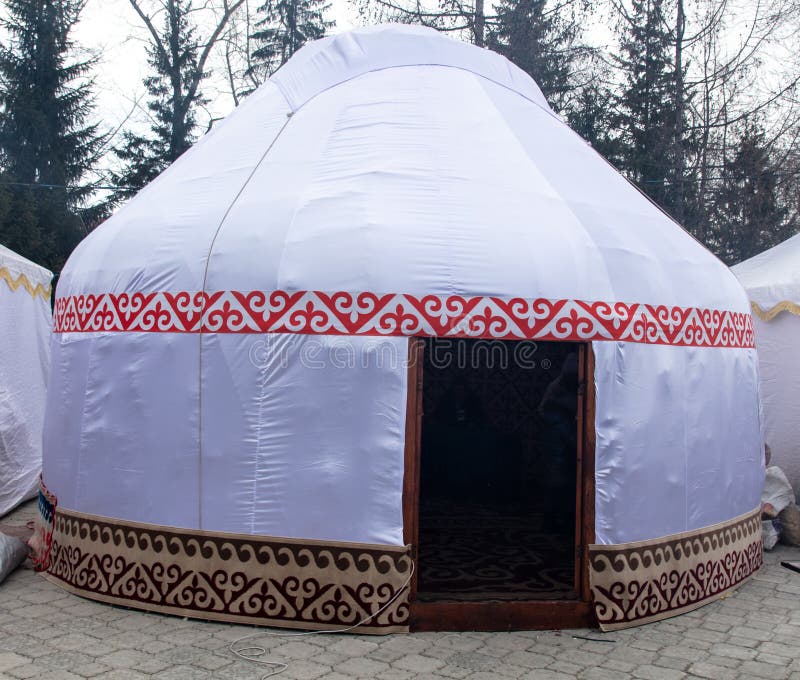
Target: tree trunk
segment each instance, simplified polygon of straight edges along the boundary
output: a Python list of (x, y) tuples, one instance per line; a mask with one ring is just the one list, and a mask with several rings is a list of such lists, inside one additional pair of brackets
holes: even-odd
[(677, 9), (675, 39), (675, 73), (674, 106), (675, 110), (674, 143), (674, 200), (673, 213), (675, 218), (679, 223), (683, 223), (685, 216), (685, 194), (684, 187), (686, 163), (684, 143), (685, 87), (682, 62), (685, 30), (685, 23), (684, 0), (677, 0)]
[(485, 21), (484, 0), (476, 0), (475, 4), (474, 21), (474, 44), (479, 47), (484, 47), (485, 43)]

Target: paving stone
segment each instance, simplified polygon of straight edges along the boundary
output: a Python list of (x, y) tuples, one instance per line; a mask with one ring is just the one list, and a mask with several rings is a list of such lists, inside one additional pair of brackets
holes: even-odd
[(565, 661), (555, 660), (547, 669), (575, 677), (584, 667)]
[(92, 678), (103, 673), (107, 672), (111, 669), (106, 665), (94, 662), (88, 662), (90, 663), (77, 665), (69, 670), (82, 677), (88, 678)]
[(212, 676), (206, 671), (184, 665), (175, 665), (154, 675), (150, 676), (158, 680), (209, 680)]
[(755, 661), (746, 661), (741, 664), (740, 671), (743, 677), (751, 677), (766, 678), (769, 680), (780, 680), (789, 676), (789, 669), (785, 667), (781, 667), (771, 664)]
[(233, 663), (233, 658), (231, 655), (215, 654), (203, 654), (192, 661), (192, 665), (197, 666), (203, 669), (211, 671), (216, 671)]
[[(576, 677), (571, 674), (560, 672), (556, 670), (546, 669), (534, 669), (522, 676), (521, 680), (572, 680)], [(474, 676), (469, 676), (468, 680), (474, 680)]]
[(132, 669), (136, 666), (153, 657), (137, 650), (124, 649), (116, 651), (97, 658), (97, 662), (105, 664), (113, 668)]
[(727, 656), (719, 656), (712, 654), (710, 654), (705, 657), (704, 661), (711, 664), (735, 669), (741, 665), (742, 661), (738, 659)]
[(317, 645), (306, 642), (292, 641), (294, 642), (287, 642), (271, 650), (275, 655), (293, 659), (308, 659), (320, 653), (321, 648)]
[(620, 646), (614, 650), (614, 654), (615, 658), (626, 661), (638, 664), (643, 664), (650, 663), (655, 659), (657, 655), (655, 652), (636, 649), (626, 645), (627, 646)]
[(713, 680), (735, 680), (737, 677), (737, 672), (729, 668), (701, 661), (693, 664), (688, 668), (689, 672), (699, 677), (706, 678)]
[(447, 663), (437, 670), (437, 674), (445, 678), (450, 678), (454, 680), (462, 680), (474, 672), (473, 670), (462, 666)]
[(48, 680), (82, 680), (81, 676), (75, 674), (71, 672), (64, 670), (58, 670), (54, 669), (52, 670), (48, 670), (45, 676)]
[(568, 649), (558, 654), (558, 659), (564, 661), (587, 667), (592, 667), (601, 665), (606, 658), (604, 654), (597, 652), (592, 652), (582, 649)]
[(315, 680), (325, 675), (332, 670), (330, 667), (307, 660), (293, 660), (288, 663), (288, 667), (285, 673), (286, 677), (294, 678), (297, 680)]
[(646, 651), (657, 651), (666, 646), (662, 641), (655, 639), (648, 639), (645, 638), (633, 640), (629, 643), (630, 647)]
[[(554, 662), (553, 657), (541, 654), (524, 651), (514, 651), (502, 660), (505, 663), (510, 663), (527, 668), (545, 668)], [(591, 655), (591, 653), (578, 650), (570, 650), (570, 654), (579, 655), (583, 658)], [(562, 654), (559, 658), (569, 661), (574, 660)]]
[(467, 652), (476, 650), (482, 647), (483, 644), (481, 640), (462, 634), (450, 633), (434, 641), (433, 646)]
[(169, 668), (175, 664), (175, 662), (170, 660), (169, 661), (155, 656), (149, 656), (133, 666), (132, 669), (146, 673), (151, 675), (160, 672)]
[(682, 645), (677, 645), (668, 647), (661, 649), (659, 655), (661, 657), (673, 657), (690, 661), (702, 661), (707, 655), (704, 651)]
[(368, 654), (366, 658), (372, 659), (381, 662), (390, 663), (400, 658), (404, 655), (401, 651), (384, 646), (380, 646), (379, 648)]
[(373, 641), (367, 641), (362, 639), (342, 637), (327, 647), (328, 651), (348, 656), (363, 656), (378, 648), (378, 643)]
[(17, 570), (0, 588), (0, 678), (139, 680), (146, 678), (161, 680), (259, 680), (270, 668), (237, 658), (228, 649), (229, 643), (248, 637), (240, 646), (251, 643), (267, 650), (266, 658), (284, 661), (290, 665), (281, 676), (297, 680), (354, 680), (358, 678), (385, 680), (675, 680), (682, 678), (800, 680), (800, 611), (797, 607), (800, 582), (795, 574), (779, 567), (780, 559), (800, 559), (800, 550), (781, 547), (766, 556), (763, 572), (729, 596), (680, 617), (637, 628), (606, 633), (598, 631), (522, 631), (507, 633), (424, 633), (391, 636), (321, 635), (286, 637), (284, 631), (190, 620), (115, 607), (78, 598), (56, 587), (29, 569)]
[(530, 641), (524, 637), (511, 634), (507, 634), (505, 635), (494, 636), (486, 639), (486, 645), (490, 647), (505, 650), (524, 650), (530, 645)]
[(370, 677), (389, 670), (388, 664), (383, 662), (374, 660), (366, 657), (360, 658), (350, 658), (333, 668), (337, 672), (356, 677)]
[(679, 671), (685, 671), (692, 663), (684, 659), (680, 659), (675, 657), (661, 656), (654, 661), (654, 665), (661, 667)]
[(143, 680), (151, 676), (146, 675), (146, 674), (128, 669), (115, 669), (96, 676), (97, 680)]
[(445, 664), (442, 661), (417, 654), (409, 654), (402, 657), (393, 663), (393, 667), (417, 673), (422, 673), (433, 672)]
[(408, 654), (418, 654), (425, 650), (431, 644), (423, 639), (407, 636), (399, 635), (401, 636), (395, 636), (386, 642), (380, 645), (382, 649), (388, 649), (400, 652), (405, 655)]
[(53, 653), (39, 658), (38, 662), (46, 665), (52, 668), (70, 670), (75, 666), (84, 665), (93, 663), (94, 659), (90, 656), (73, 650), (74, 651), (56, 651)]
[(697, 639), (712, 643), (724, 642), (726, 635), (722, 632), (708, 628), (706, 622), (703, 620), (702, 626), (691, 631), (691, 636), (695, 639)]
[[(634, 670), (638, 665), (629, 662), (620, 660), (611, 656), (605, 660), (602, 665), (603, 667), (623, 673), (628, 674)], [(659, 657), (663, 659), (669, 659), (669, 657)]]
[(13, 652), (8, 652), (4, 653), (0, 653), (0, 672), (10, 670), (17, 666), (20, 666), (29, 662), (29, 658), (20, 655)]
[(375, 675), (376, 680), (409, 680), (416, 677), (413, 673), (401, 669), (389, 668), (380, 672)]
[(41, 677), (42, 673), (42, 667), (32, 663), (30, 663), (12, 668), (4, 673), (0, 672), (0, 678), (6, 677), (10, 677), (22, 679), (25, 679), (37, 677)]
[(329, 651), (323, 649), (321, 652), (310, 658), (310, 660), (330, 667), (334, 667), (344, 662), (351, 657), (341, 654)]
[(434, 644), (435, 645), (430, 646), (424, 651), (424, 655), (444, 661), (446, 661), (451, 658), (454, 654), (458, 653), (456, 650), (439, 646)]
[(631, 676), (627, 673), (621, 673), (620, 671), (607, 669), (602, 667), (595, 667), (584, 670), (580, 673), (579, 678), (582, 680), (618, 680), (621, 678), (630, 678)]
[(642, 665), (635, 669), (632, 675), (636, 678), (641, 678), (645, 680), (680, 680), (685, 677), (685, 673), (679, 671), (652, 665)]
[(450, 657), (449, 664), (464, 668), (470, 669), (474, 671), (489, 671), (497, 666), (497, 662), (496, 658), (489, 655), (472, 652), (457, 653)]
[[(773, 642), (765, 642), (758, 646), (757, 650), (759, 654), (768, 654), (785, 657), (791, 648), (787, 648), (786, 645)], [(798, 649), (800, 649), (800, 637), (794, 639)], [(793, 654), (792, 657), (800, 656), (800, 654)], [(798, 630), (798, 634), (800, 635), (800, 630)]]
[(775, 654), (764, 654), (760, 653), (756, 656), (755, 661), (778, 666), (788, 666), (792, 663), (792, 659), (787, 657), (774, 655)]

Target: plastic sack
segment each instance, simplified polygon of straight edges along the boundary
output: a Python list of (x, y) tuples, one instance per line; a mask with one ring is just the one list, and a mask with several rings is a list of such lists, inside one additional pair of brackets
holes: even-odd
[(780, 513), (779, 518), (781, 525), (780, 538), (782, 543), (793, 546), (800, 547), (800, 507), (795, 504), (790, 504)]
[(782, 470), (776, 466), (771, 466), (766, 469), (764, 485), (761, 498), (762, 503), (767, 503), (772, 505), (776, 514), (778, 514), (788, 506), (795, 503), (795, 495), (789, 482)]
[(0, 583), (25, 560), (28, 554), (28, 547), (21, 539), (0, 533)]
[(772, 550), (778, 542), (779, 536), (779, 532), (772, 521), (762, 521), (763, 541), (764, 550)]

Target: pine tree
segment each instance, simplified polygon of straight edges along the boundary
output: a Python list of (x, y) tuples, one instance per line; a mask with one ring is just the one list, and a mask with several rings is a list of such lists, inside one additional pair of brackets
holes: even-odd
[(614, 158), (619, 155), (617, 142), (610, 133), (612, 126), (608, 102), (613, 98), (606, 88), (593, 83), (582, 88), (572, 102), (567, 113), (568, 125), (585, 140), (590, 143), (595, 150), (606, 158)]
[(195, 28), (190, 19), (191, 0), (165, 0), (163, 22), (159, 31), (150, 21), (151, 41), (147, 46), (148, 60), (154, 72), (143, 81), (149, 97), (147, 108), (150, 113), (151, 123), (145, 135), (127, 130), (123, 135), (123, 142), (113, 151), (123, 164), (123, 170), (112, 174), (112, 180), (117, 188), (115, 195), (116, 201), (133, 195), (164, 170), (191, 146), (195, 139), (197, 126), (197, 108), (205, 102), (198, 87), (204, 76), (200, 59), (200, 47)]
[(89, 75), (94, 64), (92, 60), (73, 60), (75, 47), (69, 36), (84, 6), (83, 0), (6, 0), (6, 17), (1, 23), (8, 36), (8, 45), (0, 54), (0, 103), (3, 113), (0, 123), (0, 159), (5, 197), (0, 222), (0, 239), (5, 245), (57, 271), (84, 233), (78, 209), (92, 193), (94, 187), (85, 180), (97, 158), (103, 139), (96, 124), (87, 124), (93, 105)]
[[(633, 0), (631, 12), (625, 18), (625, 29), (620, 41), (620, 55), (616, 61), (625, 74), (622, 94), (616, 97), (614, 127), (619, 135), (619, 155), (614, 160), (626, 176), (638, 185), (668, 212), (675, 208), (676, 152), (679, 142), (678, 136), (685, 126), (678, 124), (675, 103), (674, 39), (670, 32), (665, 14), (665, 0)], [(684, 186), (686, 177), (679, 179)]]
[(489, 48), (503, 55), (531, 76), (538, 84), (549, 103), (559, 110), (563, 108), (565, 95), (569, 92), (573, 58), (572, 46), (578, 34), (577, 23), (566, 18), (561, 14), (549, 8), (546, 0), (503, 0), (495, 8), (496, 16), (493, 20), (487, 43)]
[(257, 30), (252, 34), (251, 38), (256, 46), (252, 54), (255, 69), (267, 76), (273, 73), (307, 42), (322, 38), (330, 28), (334, 26), (334, 22), (325, 20), (325, 14), (331, 6), (325, 0), (269, 0), (257, 9), (259, 17), (255, 25)]
[(722, 182), (715, 201), (715, 248), (721, 259), (730, 265), (737, 263), (779, 243), (793, 235), (800, 227), (795, 220), (789, 218), (789, 209), (781, 204), (779, 197), (779, 169), (773, 165), (763, 131), (758, 123), (752, 122), (746, 125), (733, 155), (725, 160), (722, 176)]

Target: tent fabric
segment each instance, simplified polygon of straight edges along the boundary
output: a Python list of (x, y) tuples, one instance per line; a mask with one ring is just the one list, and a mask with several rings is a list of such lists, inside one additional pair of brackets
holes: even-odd
[(60, 508), (55, 513), (46, 578), (73, 593), (111, 604), (206, 620), (318, 630), (348, 630), (356, 626), (359, 634), (383, 634), (408, 631), (408, 597), (395, 597), (411, 577), (410, 547), (301, 540), (172, 528), (93, 516)]
[[(394, 545), (402, 543), (401, 499), (406, 410), (406, 335), (449, 335), (594, 341), (597, 361), (597, 532), (600, 543), (648, 539), (736, 517), (755, 508), (763, 475), (762, 436), (754, 389), (757, 373), (748, 300), (732, 273), (625, 180), (548, 109), (532, 80), (491, 52), (449, 41), (431, 30), (388, 25), (337, 36), (306, 47), (210, 133), (78, 246), (62, 273), (57, 293), (53, 375), (45, 437), (45, 481), (66, 509), (188, 528)], [(633, 497), (665, 502), (638, 515), (625, 509)]]
[(203, 382), (197, 383), (201, 347), (195, 334), (124, 334), (92, 334), (88, 337), (55, 337), (52, 379), (47, 412), (45, 482), (58, 498), (59, 506), (144, 523), (261, 535), (401, 545), (407, 339), (372, 340), (295, 334), (267, 335), (214, 334), (202, 339)]
[[(593, 344), (595, 354), (596, 416), (596, 464), (595, 533), (598, 544), (625, 544), (699, 529), (742, 515), (759, 506), (764, 471), (759, 422), (757, 359), (754, 350), (744, 351), (597, 342)], [(730, 414), (743, 414), (742, 420)]]
[(761, 507), (743, 515), (697, 530), (672, 534), (665, 538), (627, 543), (623, 545), (593, 545), (589, 547), (591, 584), (598, 624), (602, 630), (609, 631), (657, 621), (689, 611), (724, 597), (760, 568), (762, 561)]
[(783, 311), (800, 316), (800, 239), (799, 233), (780, 244), (734, 266), (732, 270), (746, 290), (757, 317), (767, 322)]
[(45, 406), (45, 395), (49, 366), (51, 316), (50, 293), (51, 272), (0, 245), (0, 304), (3, 341), (0, 345), (0, 516), (8, 512), (18, 504), (36, 494), (38, 477), (42, 466), (42, 434)]
[(755, 337), (760, 369), (760, 390), (764, 414), (766, 439), (772, 451), (772, 464), (782, 467), (796, 494), (800, 494), (800, 363), (797, 359), (798, 346), (800, 346), (800, 235), (796, 235), (780, 244), (733, 267), (733, 271), (745, 288), (753, 306)]

